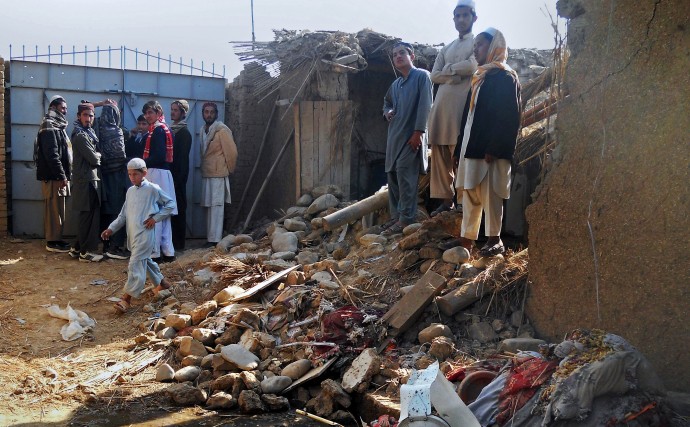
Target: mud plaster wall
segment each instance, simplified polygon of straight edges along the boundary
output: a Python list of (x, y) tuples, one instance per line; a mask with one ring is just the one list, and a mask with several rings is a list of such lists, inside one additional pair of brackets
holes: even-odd
[[(257, 158), (259, 147), (275, 100), (289, 100), (295, 98), (299, 90), (299, 100), (347, 100), (347, 75), (321, 70), (315, 71), (303, 88), (302, 85), (309, 73), (310, 66), (304, 66), (283, 80), (279, 89), (268, 96), (257, 94), (252, 82), (243, 73), (228, 87), (226, 121), (235, 134), (239, 150), (238, 166), (233, 178), (234, 187), (232, 191), (233, 200), (232, 215), (237, 211), (240, 199)], [(289, 135), (294, 128), (294, 113), (292, 107), (278, 106), (275, 111), (257, 169), (238, 217), (238, 224), (243, 223), (267, 175)], [(293, 138), (278, 164), (252, 216), (252, 221), (264, 217), (275, 218), (277, 211), (293, 205), (296, 201), (295, 160), (295, 147)]]
[(9, 208), (8, 203), (9, 199), (8, 194), (8, 179), (6, 172), (8, 169), (7, 167), (5, 115), (6, 111), (5, 104), (5, 60), (0, 56), (0, 236), (6, 235), (8, 231), (8, 220)]
[[(527, 309), (538, 333), (557, 341), (575, 327), (601, 328), (625, 337), (649, 358), (669, 388), (690, 392), (690, 354), (686, 349), (690, 328), (688, 320), (690, 297), (690, 229), (689, 225), (690, 106), (690, 3), (686, 0), (646, 0), (632, 3), (600, 0), (560, 1), (558, 5), (560, 14), (570, 18), (568, 38), (572, 53), (565, 77), (570, 96), (559, 111), (557, 123), (558, 148), (536, 202), (528, 209), (531, 291)], [(592, 247), (598, 257), (598, 275)], [(588, 231), (588, 222), (592, 228), (593, 240)]]
[[(240, 201), (255, 163), (272, 107), (272, 102), (275, 96), (269, 97), (262, 101), (260, 97), (255, 96), (255, 88), (241, 75), (231, 84), (226, 88), (226, 123), (232, 131), (238, 148), (238, 160), (231, 187), (232, 199), (229, 215), (226, 215), (226, 230), (230, 226), (229, 222), (237, 215), (240, 225), (244, 221), (261, 186), (266, 172), (270, 169), (270, 164), (265, 166), (267, 149), (265, 147), (262, 156), (263, 160), (249, 185), (247, 196), (239, 213), (238, 211)], [(258, 212), (253, 218), (259, 218), (263, 213)], [(268, 137), (273, 136), (269, 133)]]

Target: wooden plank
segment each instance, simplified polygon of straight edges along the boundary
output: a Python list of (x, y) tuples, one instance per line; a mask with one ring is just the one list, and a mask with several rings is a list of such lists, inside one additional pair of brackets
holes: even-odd
[(294, 266), (293, 266), (276, 273), (270, 277), (247, 290), (231, 299), (230, 302), (236, 302), (247, 298), (254, 295), (262, 290), (275, 283), (279, 280), (288, 275), (292, 271), (302, 266), (299, 264)]
[(313, 182), (313, 174), (314, 172), (312, 159), (314, 147), (313, 134), (313, 102), (309, 101), (302, 101), (300, 104), (301, 141), (301, 159), (300, 157), (302, 175), (300, 191), (301, 195), (307, 190), (312, 188)]
[(327, 101), (318, 101), (318, 113), (319, 121), (318, 140), (319, 153), (318, 164), (318, 175), (320, 185), (327, 184), (331, 184), (329, 167), (330, 159), (330, 135), (331, 125), (327, 110), (330, 103)]
[(301, 103), (298, 102), (293, 105), (293, 117), (295, 132), (295, 162), (296, 180), (295, 178), (296, 186), (296, 193), (295, 200), (300, 198), (302, 194), (301, 166), (302, 162), (301, 153), (301, 128), (300, 107)]
[(342, 148), (340, 142), (340, 137), (338, 115), (343, 103), (342, 101), (333, 101), (329, 103), (329, 108), (328, 115), (330, 124), (329, 135), (329, 142), (330, 152), (329, 156), (331, 183), (341, 186), (342, 166)]
[(342, 168), (342, 175), (341, 179), (343, 192), (346, 198), (350, 199), (350, 191), (351, 169), (352, 165), (351, 150), (352, 140), (353, 112), (352, 101), (344, 101), (344, 107), (347, 113), (346, 117), (347, 129), (342, 138), (343, 155)]
[(417, 320), (421, 315), (426, 307), (432, 300), (446, 285), (446, 279), (442, 276), (430, 270), (429, 270), (416, 282), (412, 289), (399, 300), (381, 319), (387, 322), (393, 329), (391, 336), (396, 336), (410, 328)]
[(310, 183), (310, 188), (318, 187), (319, 177), (319, 138), (318, 140), (319, 133), (319, 129), (321, 125), (318, 119), (318, 101), (312, 103), (312, 140), (313, 142), (311, 155), (312, 171), (312, 180)]

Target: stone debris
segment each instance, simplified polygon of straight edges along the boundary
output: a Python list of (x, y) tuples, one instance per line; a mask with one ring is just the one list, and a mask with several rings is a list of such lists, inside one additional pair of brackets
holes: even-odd
[(238, 367), (239, 369), (246, 370), (252, 370), (257, 368), (260, 361), (259, 358), (241, 345), (237, 344), (231, 344), (223, 347), (222, 346), (221, 353), (222, 358)]
[(231, 409), (237, 406), (237, 400), (232, 395), (225, 392), (219, 391), (209, 397), (206, 403), (206, 407), (210, 409), (221, 409), (226, 410)]
[(207, 393), (203, 390), (194, 386), (190, 383), (179, 383), (171, 386), (165, 390), (166, 393), (174, 403), (180, 406), (189, 406), (200, 405), (206, 403), (207, 397)]
[(237, 410), (243, 414), (255, 414), (298, 407), (323, 418), (349, 424), (354, 402), (362, 402), (356, 411), (364, 420), (374, 420), (384, 413), (398, 418), (400, 389), (414, 371), (439, 363), (439, 369), (456, 388), (466, 376), (483, 370), (496, 373), (523, 351), (548, 352), (552, 345), (535, 337), (530, 321), (521, 308), (527, 284), (527, 250), (479, 260), (476, 252), (457, 247), (444, 252), (438, 247), (459, 229), (461, 214), (452, 210), (406, 228), (402, 234), (388, 238), (380, 235), (380, 226), (365, 227), (359, 221), (325, 231), (322, 218), (348, 205), (332, 187), (322, 194), (308, 194), (286, 217), (255, 230), (253, 235), (230, 235), (223, 239), (223, 248), (212, 251), (196, 274), (192, 286), (200, 289), (199, 301), (170, 299), (152, 303), (157, 311), (169, 310), (165, 317), (141, 323), (142, 334), (135, 341), (138, 347), (171, 346), (175, 357), (156, 370), (156, 381), (177, 381), (165, 391), (175, 405), (198, 405), (217, 410)]
[(192, 382), (197, 379), (201, 372), (200, 368), (196, 366), (187, 366), (175, 372), (174, 379), (178, 382)]
[(363, 351), (352, 363), (350, 367), (344, 374), (342, 382), (343, 389), (348, 392), (352, 392), (353, 391), (366, 382), (379, 372), (380, 368), (380, 359), (375, 349), (370, 348)]
[(173, 380), (175, 376), (175, 372), (173, 368), (168, 364), (161, 364), (157, 370), (156, 375), (156, 381), (163, 382), (167, 382)]

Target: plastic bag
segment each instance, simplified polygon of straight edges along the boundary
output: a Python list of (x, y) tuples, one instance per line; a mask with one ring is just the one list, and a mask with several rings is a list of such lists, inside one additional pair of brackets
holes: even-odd
[(82, 311), (73, 309), (68, 302), (68, 304), (65, 309), (61, 309), (58, 305), (50, 305), (47, 309), (50, 316), (66, 320), (70, 322), (61, 328), (61, 335), (63, 340), (68, 341), (74, 341), (93, 329), (97, 322)]

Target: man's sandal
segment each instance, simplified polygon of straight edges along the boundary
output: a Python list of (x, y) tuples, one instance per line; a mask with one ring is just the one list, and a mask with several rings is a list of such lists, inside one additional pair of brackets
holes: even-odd
[(127, 312), (130, 308), (131, 304), (126, 301), (122, 299), (121, 300), (114, 304), (114, 307), (118, 313), (123, 314)]
[(486, 245), (479, 250), (479, 255), (483, 257), (488, 257), (502, 254), (506, 251), (503, 244), (500, 240), (499, 242), (491, 246)]
[(162, 285), (162, 283), (152, 289), (151, 290), (155, 299), (159, 300), (168, 298), (172, 295), (172, 291), (170, 289), (170, 285), (166, 286)]
[(435, 217), (441, 213), (449, 211), (453, 209), (452, 205), (447, 205), (443, 202), (442, 204), (435, 209), (435, 210), (430, 213), (430, 217)]

